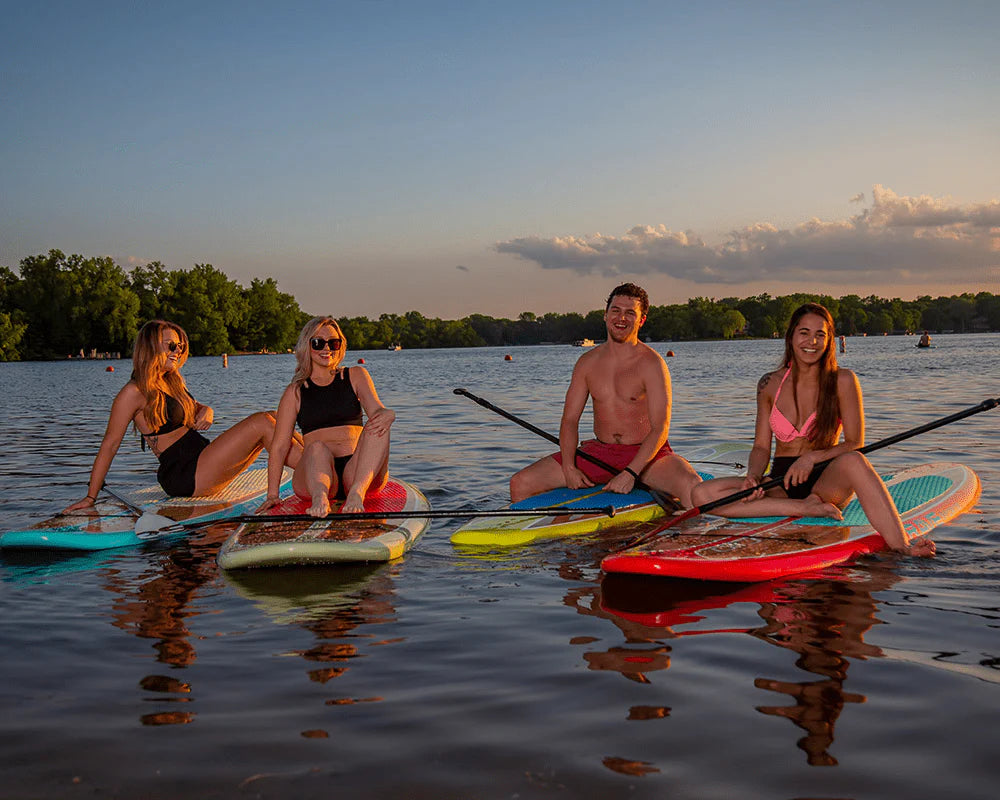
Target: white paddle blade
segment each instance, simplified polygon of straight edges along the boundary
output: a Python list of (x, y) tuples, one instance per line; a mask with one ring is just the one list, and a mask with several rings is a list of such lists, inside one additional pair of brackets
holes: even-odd
[(142, 514), (136, 523), (135, 530), (135, 534), (140, 537), (159, 530), (176, 525), (176, 521), (155, 513), (147, 512)]

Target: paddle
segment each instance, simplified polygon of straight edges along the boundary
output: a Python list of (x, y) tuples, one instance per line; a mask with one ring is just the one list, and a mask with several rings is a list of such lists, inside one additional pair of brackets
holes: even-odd
[[(783, 484), (784, 476), (764, 481), (758, 485), (692, 508), (680, 515), (673, 517), (656, 529), (640, 536), (623, 546), (611, 551), (615, 553), (637, 547), (657, 537), (670, 528), (686, 520), (749, 496), (760, 490), (766, 490)], [(857, 449), (859, 453), (866, 454), (984, 411), (992, 409), (1000, 405), (1000, 398), (988, 399), (977, 405), (948, 416), (894, 435)], [(814, 469), (829, 463), (833, 458), (814, 465)]]
[(503, 509), (476, 511), (472, 510), (379, 511), (340, 513), (335, 512), (321, 517), (316, 517), (306, 514), (284, 514), (238, 515), (198, 521), (188, 524), (171, 521), (169, 525), (159, 528), (145, 530), (164, 534), (207, 527), (223, 523), (249, 523), (330, 522), (393, 519), (534, 516), (560, 516), (598, 514), (614, 517), (617, 509), (613, 506), (587, 508), (543, 507), (532, 509)]
[[(473, 394), (462, 388), (454, 388), (453, 393), (467, 397), (482, 406), (508, 419), (559, 446), (559, 439), (555, 436)], [(642, 489), (648, 492), (663, 510), (671, 514), (675, 512), (681, 507), (678, 500), (667, 494), (651, 488), (636, 477), (634, 486), (638, 489)], [(606, 462), (577, 447), (576, 455), (590, 462), (614, 475), (622, 471), (610, 465)]]
[(105, 483), (101, 490), (108, 494), (139, 517), (136, 521), (135, 532), (139, 534), (154, 530), (159, 530), (175, 524), (175, 520), (166, 517), (149, 511), (145, 511), (111, 489)]

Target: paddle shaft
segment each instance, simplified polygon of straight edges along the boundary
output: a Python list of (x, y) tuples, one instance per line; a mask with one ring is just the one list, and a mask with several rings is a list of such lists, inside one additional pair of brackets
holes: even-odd
[[(482, 406), (508, 419), (559, 446), (560, 442), (557, 437), (471, 393), (463, 388), (455, 388), (453, 393), (465, 396)], [(662, 508), (671, 512), (676, 510), (677, 506), (673, 499), (663, 493), (651, 488), (636, 477), (634, 487), (640, 489), (648, 491)], [(614, 467), (601, 459), (578, 448), (575, 454), (613, 475), (625, 471)]]
[[(757, 485), (690, 509), (681, 515), (672, 518), (656, 530), (643, 535), (619, 550), (623, 550), (637, 547), (658, 536), (668, 529), (686, 520), (719, 507), (738, 501), (753, 494), (759, 490), (766, 490), (783, 484), (784, 476), (765, 481)], [(977, 405), (956, 413), (880, 440), (857, 449), (857, 452), (864, 454), (886, 447), (984, 411), (992, 409), (1000, 405), (1000, 398), (988, 399)], [(824, 466), (835, 459), (828, 459), (815, 465), (813, 469)]]
[(480, 511), (470, 510), (429, 510), (334, 513), (320, 517), (316, 517), (306, 514), (281, 514), (237, 515), (200, 521), (186, 525), (180, 522), (170, 526), (158, 529), (159, 532), (167, 532), (189, 530), (225, 523), (267, 523), (310, 522), (342, 522), (389, 519), (430, 518), (499, 517), (524, 516), (559, 516), (597, 514), (613, 517), (617, 511), (614, 506), (584, 508), (544, 507), (533, 509), (500, 509)]
[(103, 491), (119, 502), (126, 506), (129, 510), (140, 517), (147, 513), (142, 509), (134, 504), (124, 497), (111, 490), (105, 482), (101, 489)]

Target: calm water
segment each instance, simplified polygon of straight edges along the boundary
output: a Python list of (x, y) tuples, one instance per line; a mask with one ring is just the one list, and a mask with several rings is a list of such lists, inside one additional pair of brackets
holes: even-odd
[[(746, 586), (603, 578), (598, 566), (611, 541), (563, 540), (502, 554), (458, 553), (448, 540), (458, 521), (435, 520), (415, 551), (385, 566), (220, 574), (213, 559), (226, 529), (204, 531), (188, 540), (80, 557), (0, 556), (2, 797), (264, 797), (544, 798), (549, 797), (808, 798), (995, 798), (997, 778), (995, 723), (1000, 713), (1000, 475), (996, 460), (1000, 409), (977, 415), (871, 455), (880, 469), (932, 461), (960, 460), (979, 472), (984, 492), (975, 510), (937, 532), (939, 555), (932, 561), (874, 559), (815, 578)], [(352, 353), (347, 362), (364, 357), (385, 403), (396, 410), (391, 471), (421, 487), (436, 508), (496, 508), (506, 503), (509, 473), (552, 449), (546, 441), (451, 392), (458, 385), (556, 433), (562, 398), (579, 348), (556, 347)], [(81, 496), (112, 397), (128, 377), (129, 362), (65, 363), (0, 364), (0, 530), (26, 526)], [(917, 351), (912, 337), (852, 338), (840, 362), (858, 372), (866, 395), (869, 442), (1000, 396), (1000, 336), (936, 336), (933, 350)], [(781, 355), (778, 342), (666, 343), (675, 396), (671, 442), (679, 452), (706, 439), (751, 438), (755, 382)], [(290, 356), (190, 360), (184, 371), (196, 397), (214, 406), (219, 429), (277, 400), (293, 369)], [(108, 485), (148, 484), (156, 465), (129, 434), (111, 472)]]

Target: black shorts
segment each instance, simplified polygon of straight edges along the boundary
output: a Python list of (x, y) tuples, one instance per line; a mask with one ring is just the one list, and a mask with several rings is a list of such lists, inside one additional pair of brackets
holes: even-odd
[(161, 454), (157, 477), (159, 484), (170, 497), (193, 496), (195, 489), (197, 463), (201, 453), (211, 442), (196, 430), (189, 431)]
[[(825, 462), (815, 467), (808, 479), (802, 484), (789, 486), (785, 491), (790, 499), (805, 499), (811, 494), (813, 487), (827, 465)], [(783, 478), (790, 467), (800, 456), (782, 457), (775, 456), (772, 461), (770, 472), (767, 477), (768, 479)]]

